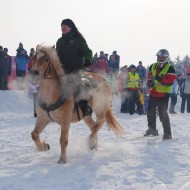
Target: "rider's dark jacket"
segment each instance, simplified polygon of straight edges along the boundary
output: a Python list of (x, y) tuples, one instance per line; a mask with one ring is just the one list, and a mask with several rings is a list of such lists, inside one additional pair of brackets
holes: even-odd
[(77, 72), (87, 66), (89, 66), (91, 65), (92, 57), (92, 52), (89, 48), (85, 40), (81, 35), (77, 34), (72, 31), (70, 31), (67, 35), (62, 34), (62, 37), (58, 39), (56, 45), (56, 49), (57, 53), (62, 65), (65, 72), (68, 73)]

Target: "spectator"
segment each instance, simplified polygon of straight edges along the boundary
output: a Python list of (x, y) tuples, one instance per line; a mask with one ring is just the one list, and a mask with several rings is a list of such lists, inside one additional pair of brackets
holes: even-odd
[(111, 55), (109, 60), (108, 63), (108, 67), (111, 67), (113, 69), (113, 73), (117, 76), (117, 75), (119, 71), (119, 63), (116, 61), (115, 56), (116, 55)]
[(180, 87), (180, 96), (182, 97), (181, 108), (181, 113), (184, 113), (185, 109), (185, 105), (187, 101), (187, 107), (186, 105), (187, 113), (190, 113), (190, 73), (187, 73), (187, 77), (184, 79), (183, 80)]
[(135, 65), (131, 65), (129, 68), (128, 76), (127, 87), (128, 99), (129, 97), (128, 104), (128, 110), (130, 115), (134, 114), (135, 112), (135, 104), (136, 104), (139, 116), (140, 115), (144, 114), (143, 113), (143, 107), (140, 100), (139, 89), (139, 76), (137, 72), (136, 74), (136, 69)]
[[(3, 48), (4, 47), (0, 46), (0, 80), (2, 76), (1, 77), (2, 73), (1, 75), (2, 71), (1, 73), (1, 67), (3, 59)], [(1, 79), (0, 81), (0, 91), (1, 89)]]
[(146, 115), (147, 113), (148, 106), (149, 102), (149, 90), (147, 86), (146, 85), (143, 89), (144, 100), (143, 109), (143, 114)]
[(30, 71), (32, 67), (32, 60), (31, 59), (35, 52), (34, 48), (31, 48), (30, 50), (29, 61), (28, 65), (27, 70)]
[(136, 71), (139, 75), (140, 81), (140, 86), (142, 89), (145, 85), (144, 84), (146, 80), (145, 78), (146, 76), (146, 68), (142, 65), (142, 61), (139, 61), (139, 65), (137, 66)]
[(108, 68), (108, 62), (104, 55), (104, 52), (102, 51), (101, 50), (100, 55), (97, 59), (95, 64), (94, 71), (97, 73), (102, 74), (106, 72)]
[(109, 54), (105, 53), (104, 56), (108, 62), (108, 58)]
[(33, 98), (34, 116), (35, 117), (37, 117), (36, 108), (36, 102), (39, 91), (39, 72), (35, 70), (36, 71), (31, 71), (31, 73), (29, 81), (29, 85), (28, 96), (31, 98)]
[(118, 93), (118, 89), (116, 76), (114, 75), (113, 70), (112, 68), (108, 68), (107, 71), (108, 72), (103, 73), (103, 77), (109, 82), (112, 92), (112, 95), (117, 95)]
[(8, 90), (8, 78), (11, 73), (12, 69), (12, 60), (10, 56), (8, 54), (8, 49), (6, 48), (5, 47), (1, 56), (0, 69), (0, 89), (3, 90)]
[(113, 51), (112, 55), (116, 56), (115, 57), (115, 61), (116, 60), (118, 65), (120, 66), (120, 57), (117, 53), (117, 51)]
[(26, 51), (23, 47), (22, 43), (20, 43), (18, 49), (16, 50), (17, 52), (17, 54), (15, 58), (16, 68), (16, 78), (17, 76), (16, 80), (18, 89), (24, 89), (24, 80), (25, 78), (27, 65), (29, 61), (29, 58)]
[(173, 84), (172, 87), (171, 96), (171, 100), (170, 104), (169, 113), (174, 114), (176, 114), (175, 110), (175, 106), (177, 102), (177, 98), (179, 87), (178, 89), (178, 84), (177, 79), (176, 79)]
[(121, 96), (121, 105), (120, 112), (123, 113), (127, 113), (127, 109), (128, 99), (126, 92), (127, 84), (128, 73), (128, 69), (127, 65), (126, 65), (122, 67), (117, 79), (118, 81), (118, 91), (120, 92)]

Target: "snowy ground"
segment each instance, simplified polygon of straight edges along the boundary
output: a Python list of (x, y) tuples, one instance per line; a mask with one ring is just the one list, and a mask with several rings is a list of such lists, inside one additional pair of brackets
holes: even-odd
[[(44, 131), (41, 136), (52, 148), (46, 152), (37, 152), (36, 148), (31, 138), (30, 134), (34, 127), (35, 121), (33, 114), (32, 100), (28, 98), (26, 91), (0, 91), (0, 100), (1, 98), (0, 110), (0, 190), (40, 190), (44, 189), (61, 190), (147, 190), (151, 189), (156, 190), (190, 190), (190, 125), (189, 114), (179, 114), (181, 97), (178, 97), (178, 104), (176, 108), (178, 115), (170, 115), (173, 137), (179, 140), (165, 141), (157, 144), (149, 145), (155, 140), (146, 138), (132, 138), (142, 136), (147, 128), (147, 120), (145, 116), (123, 114), (119, 113), (119, 100), (116, 96), (114, 99), (113, 110), (116, 115), (118, 120), (125, 130), (125, 137), (122, 139), (117, 139), (112, 132), (109, 131), (106, 124), (99, 133), (99, 151), (90, 151), (87, 147), (87, 140), (89, 133), (88, 128), (81, 122), (71, 125), (69, 138), (68, 153), (68, 163), (64, 165), (56, 164), (60, 154), (59, 136), (60, 132), (58, 124), (50, 124)], [(162, 129), (161, 124), (157, 118), (158, 129), (161, 137), (162, 135)]]

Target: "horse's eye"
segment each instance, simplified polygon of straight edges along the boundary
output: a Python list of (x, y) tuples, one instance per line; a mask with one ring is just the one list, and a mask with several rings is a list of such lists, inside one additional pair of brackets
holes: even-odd
[(49, 62), (49, 59), (45, 59), (46, 62)]

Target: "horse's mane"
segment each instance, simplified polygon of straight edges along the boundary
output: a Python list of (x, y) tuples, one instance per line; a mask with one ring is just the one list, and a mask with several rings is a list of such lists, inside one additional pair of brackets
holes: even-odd
[(42, 54), (44, 54), (41, 52), (44, 52), (45, 55), (46, 53), (48, 57), (51, 63), (52, 63), (57, 74), (59, 75), (63, 74), (64, 70), (63, 69), (59, 58), (57, 54), (56, 50), (54, 46), (42, 45), (38, 45), (36, 48), (36, 50), (37, 54), (38, 52)]

